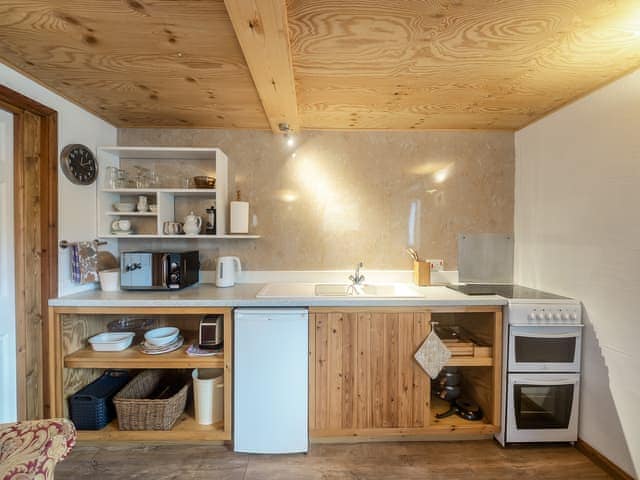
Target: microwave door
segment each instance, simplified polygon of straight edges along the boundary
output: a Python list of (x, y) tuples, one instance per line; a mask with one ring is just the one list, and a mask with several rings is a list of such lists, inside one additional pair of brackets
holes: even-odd
[(153, 254), (153, 288), (160, 289), (167, 289), (168, 269), (168, 254)]
[(123, 289), (147, 289), (153, 287), (152, 262), (151, 255), (144, 253), (126, 253), (122, 255), (121, 266), (121, 285)]

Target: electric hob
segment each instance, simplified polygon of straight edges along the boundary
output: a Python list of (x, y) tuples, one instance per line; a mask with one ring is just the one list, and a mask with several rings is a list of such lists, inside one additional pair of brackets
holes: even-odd
[(467, 295), (498, 295), (508, 299), (535, 300), (569, 300), (568, 298), (554, 294), (514, 284), (491, 284), (469, 283), (470, 284), (447, 285), (448, 288), (455, 290)]

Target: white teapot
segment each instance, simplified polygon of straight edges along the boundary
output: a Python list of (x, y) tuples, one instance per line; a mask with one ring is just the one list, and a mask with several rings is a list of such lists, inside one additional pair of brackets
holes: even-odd
[(202, 221), (201, 217), (195, 215), (193, 211), (190, 211), (189, 215), (186, 216), (184, 220), (184, 225), (183, 229), (186, 235), (195, 235), (199, 234), (201, 229)]

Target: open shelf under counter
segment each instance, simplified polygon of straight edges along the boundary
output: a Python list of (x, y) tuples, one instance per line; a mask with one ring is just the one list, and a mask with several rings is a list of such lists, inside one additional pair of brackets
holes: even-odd
[(184, 345), (178, 350), (164, 354), (152, 355), (142, 353), (137, 346), (133, 346), (123, 351), (117, 352), (96, 352), (89, 347), (79, 350), (64, 357), (64, 366), (68, 368), (106, 368), (139, 369), (153, 368), (170, 369), (215, 368), (224, 368), (224, 353), (214, 356), (190, 356), (185, 353), (191, 342), (186, 340)]
[(449, 416), (445, 418), (439, 419), (435, 416), (449, 410), (450, 406), (449, 402), (447, 402), (437, 397), (431, 397), (431, 414), (429, 428), (435, 430), (440, 429), (444, 431), (464, 431), (465, 433), (482, 434), (492, 434), (498, 432), (500, 427), (489, 422), (485, 413), (484, 419), (472, 421), (464, 419), (455, 414)]
[(112, 421), (103, 429), (94, 431), (88, 430), (78, 430), (78, 439), (81, 441), (107, 441), (111, 440), (124, 441), (192, 441), (196, 442), (203, 441), (223, 441), (232, 439), (230, 433), (224, 431), (222, 422), (211, 425), (199, 425), (191, 414), (185, 412), (176, 423), (171, 430), (119, 430), (117, 420)]

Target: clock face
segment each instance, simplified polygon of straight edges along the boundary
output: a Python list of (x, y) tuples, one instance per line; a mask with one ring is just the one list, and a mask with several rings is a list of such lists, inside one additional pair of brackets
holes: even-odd
[(74, 183), (82, 185), (88, 185), (92, 183), (96, 180), (98, 172), (98, 164), (93, 154), (86, 146), (78, 144), (73, 144), (65, 147), (61, 154), (61, 163), (62, 169), (68, 179)]

